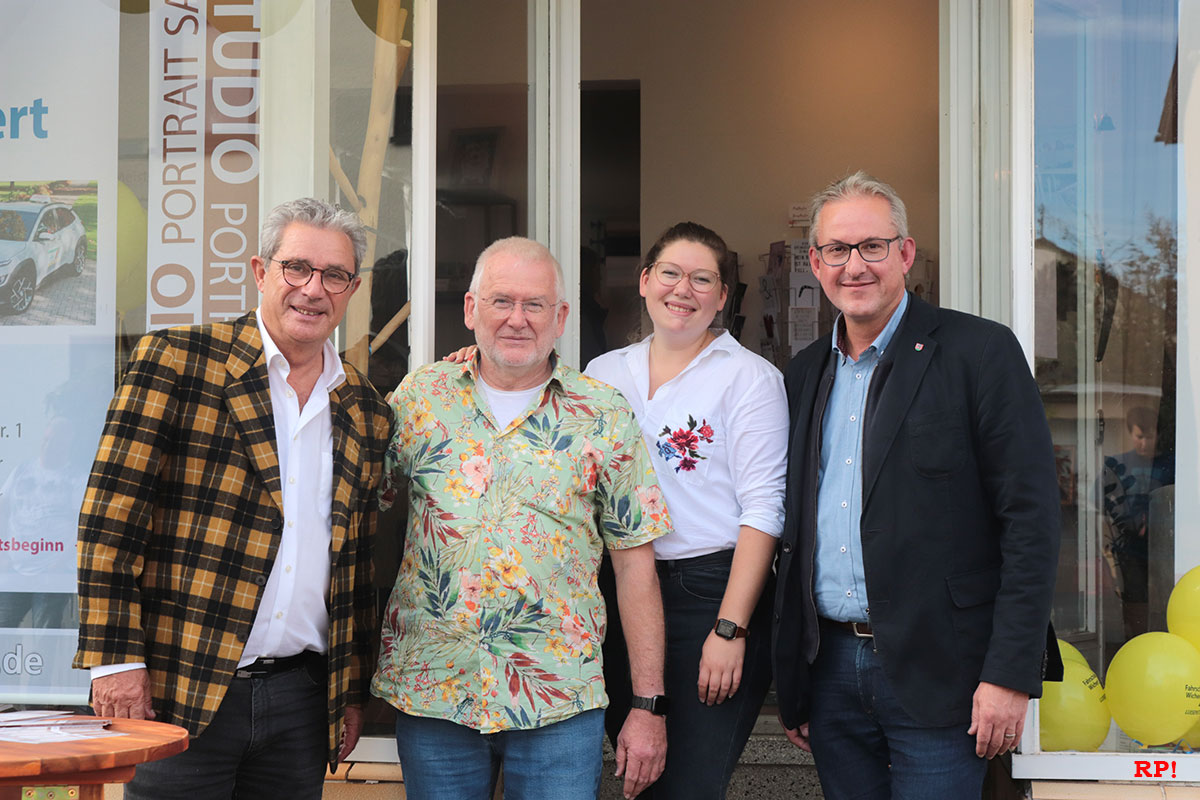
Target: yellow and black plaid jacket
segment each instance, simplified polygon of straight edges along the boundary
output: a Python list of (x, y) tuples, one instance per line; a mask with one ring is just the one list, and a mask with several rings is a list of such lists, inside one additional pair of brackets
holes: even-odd
[[(140, 661), (147, 663), (157, 718), (199, 734), (213, 718), (233, 677), (277, 551), (282, 523), (282, 494), (266, 362), (254, 313), (232, 322), (160, 331), (142, 337), (110, 407), (80, 515), (79, 542), (80, 633), (75, 668)], [(377, 393), (354, 368), (345, 364), (346, 380), (330, 394), (334, 456), (328, 646), (331, 763), (339, 741), (345, 705), (366, 702), (371, 643), (376, 631), (370, 552), (384, 449), (389, 441), (392, 415)]]

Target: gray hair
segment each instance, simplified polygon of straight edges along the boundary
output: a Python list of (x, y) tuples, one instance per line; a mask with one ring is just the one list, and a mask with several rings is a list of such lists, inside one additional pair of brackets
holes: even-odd
[(564, 278), (560, 264), (546, 247), (538, 242), (521, 236), (512, 236), (495, 241), (483, 250), (477, 259), (469, 287), (469, 291), (474, 294), (478, 292), (486, 263), (494, 256), (501, 254), (511, 255), (523, 264), (547, 263), (553, 266), (555, 273), (555, 301), (562, 301), (564, 297)]
[(354, 273), (358, 272), (367, 247), (366, 227), (356, 214), (315, 198), (308, 197), (285, 202), (272, 209), (263, 223), (260, 235), (260, 256), (265, 260), (272, 259), (280, 246), (285, 229), (292, 223), (301, 224), (324, 230), (329, 230), (345, 234), (351, 242), (354, 253)]
[(880, 197), (888, 201), (891, 211), (891, 221), (901, 239), (908, 237), (906, 206), (894, 189), (889, 185), (860, 170), (829, 185), (813, 196), (811, 203), (812, 223), (809, 242), (816, 246), (820, 214), (823, 206), (830, 202), (865, 197)]

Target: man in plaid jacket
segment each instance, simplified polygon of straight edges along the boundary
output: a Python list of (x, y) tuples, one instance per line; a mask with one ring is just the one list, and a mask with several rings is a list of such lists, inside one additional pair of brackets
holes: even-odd
[(367, 240), (358, 217), (313, 199), (285, 203), (272, 211), (262, 227), (261, 253), (251, 261), (262, 300), (258, 309), (234, 321), (159, 331), (142, 337), (111, 405), (81, 512), (79, 534), (80, 635), (74, 667), (92, 669), (92, 705), (101, 716), (157, 719), (183, 726), (193, 735), (187, 752), (139, 767), (126, 798), (320, 797), (325, 766), (346, 757), (358, 739), (367, 692), (371, 641), (376, 632), (369, 546), (384, 449), (390, 437), (391, 412), (364, 377), (340, 359), (329, 340), (359, 283), (358, 271)]

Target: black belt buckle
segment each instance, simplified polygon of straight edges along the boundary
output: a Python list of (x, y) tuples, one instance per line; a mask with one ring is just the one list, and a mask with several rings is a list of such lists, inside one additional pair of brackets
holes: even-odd
[(235, 671), (235, 678), (260, 678), (299, 668), (307, 668), (309, 664), (318, 662), (322, 659), (320, 654), (307, 650), (293, 656), (261, 658)]
[(256, 661), (243, 667), (238, 668), (235, 673), (235, 678), (247, 678), (262, 677), (271, 674), (274, 670), (271, 668), (277, 659), (257, 659)]

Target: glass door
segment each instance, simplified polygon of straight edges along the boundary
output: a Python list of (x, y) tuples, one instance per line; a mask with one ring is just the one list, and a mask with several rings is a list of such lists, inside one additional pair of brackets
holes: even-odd
[(536, 88), (530, 68), (530, 5), (527, 0), (441, 0), (438, 4), (437, 51), (435, 303), (435, 358), (474, 341), (473, 335), (463, 325), (463, 300), (479, 253), (494, 240), (513, 235), (530, 236), (531, 206), (530, 165), (533, 161), (531, 99)]
[[(1159, 0), (1131, 3), (1109, 0), (1036, 0), (1034, 36), (1035, 56), (1035, 369), (1051, 425), (1057, 463), (1062, 516), (1062, 547), (1053, 621), (1061, 638), (1075, 645), (1102, 679), (1114, 654), (1128, 639), (1151, 630), (1165, 630), (1165, 603), (1174, 584), (1177, 253), (1179, 221), (1176, 65), (1179, 26), (1176, 3)], [(1121, 748), (1120, 733), (1114, 728), (1104, 749)]]
[[(547, 241), (535, 222), (541, 182), (534, 176), (546, 174), (545, 134), (538, 136), (551, 36), (536, 33), (548, 30), (549, 5), (528, 0), (402, 0), (413, 15), (404, 33), (411, 69), (402, 72), (395, 93), (395, 114), (386, 136), (379, 236), (395, 232), (375, 263), (371, 310), (370, 379), (383, 394), (393, 389), (408, 371), (474, 341), (463, 321), (463, 302), (479, 252), (497, 239), (518, 234)], [(360, 86), (387, 66), (362, 54), (372, 47), (371, 32), (360, 23), (379, 13), (368, 0), (341, 0), (333, 9), (344, 18), (342, 36), (357, 36), (347, 63), (359, 63), (355, 72), (333, 59), (331, 75), (345, 85), (342, 104), (331, 107), (331, 129), (344, 125), (340, 107), (374, 108), (373, 98)], [(383, 613), (399, 566), (406, 502), (398, 502), (382, 519), (374, 544), (377, 599)], [(365, 736), (353, 755), (358, 761), (395, 761), (394, 709), (374, 697), (367, 708)], [(362, 131), (351, 130), (333, 138), (350, 153), (362, 145)], [(343, 198), (354, 191), (337, 182)]]

